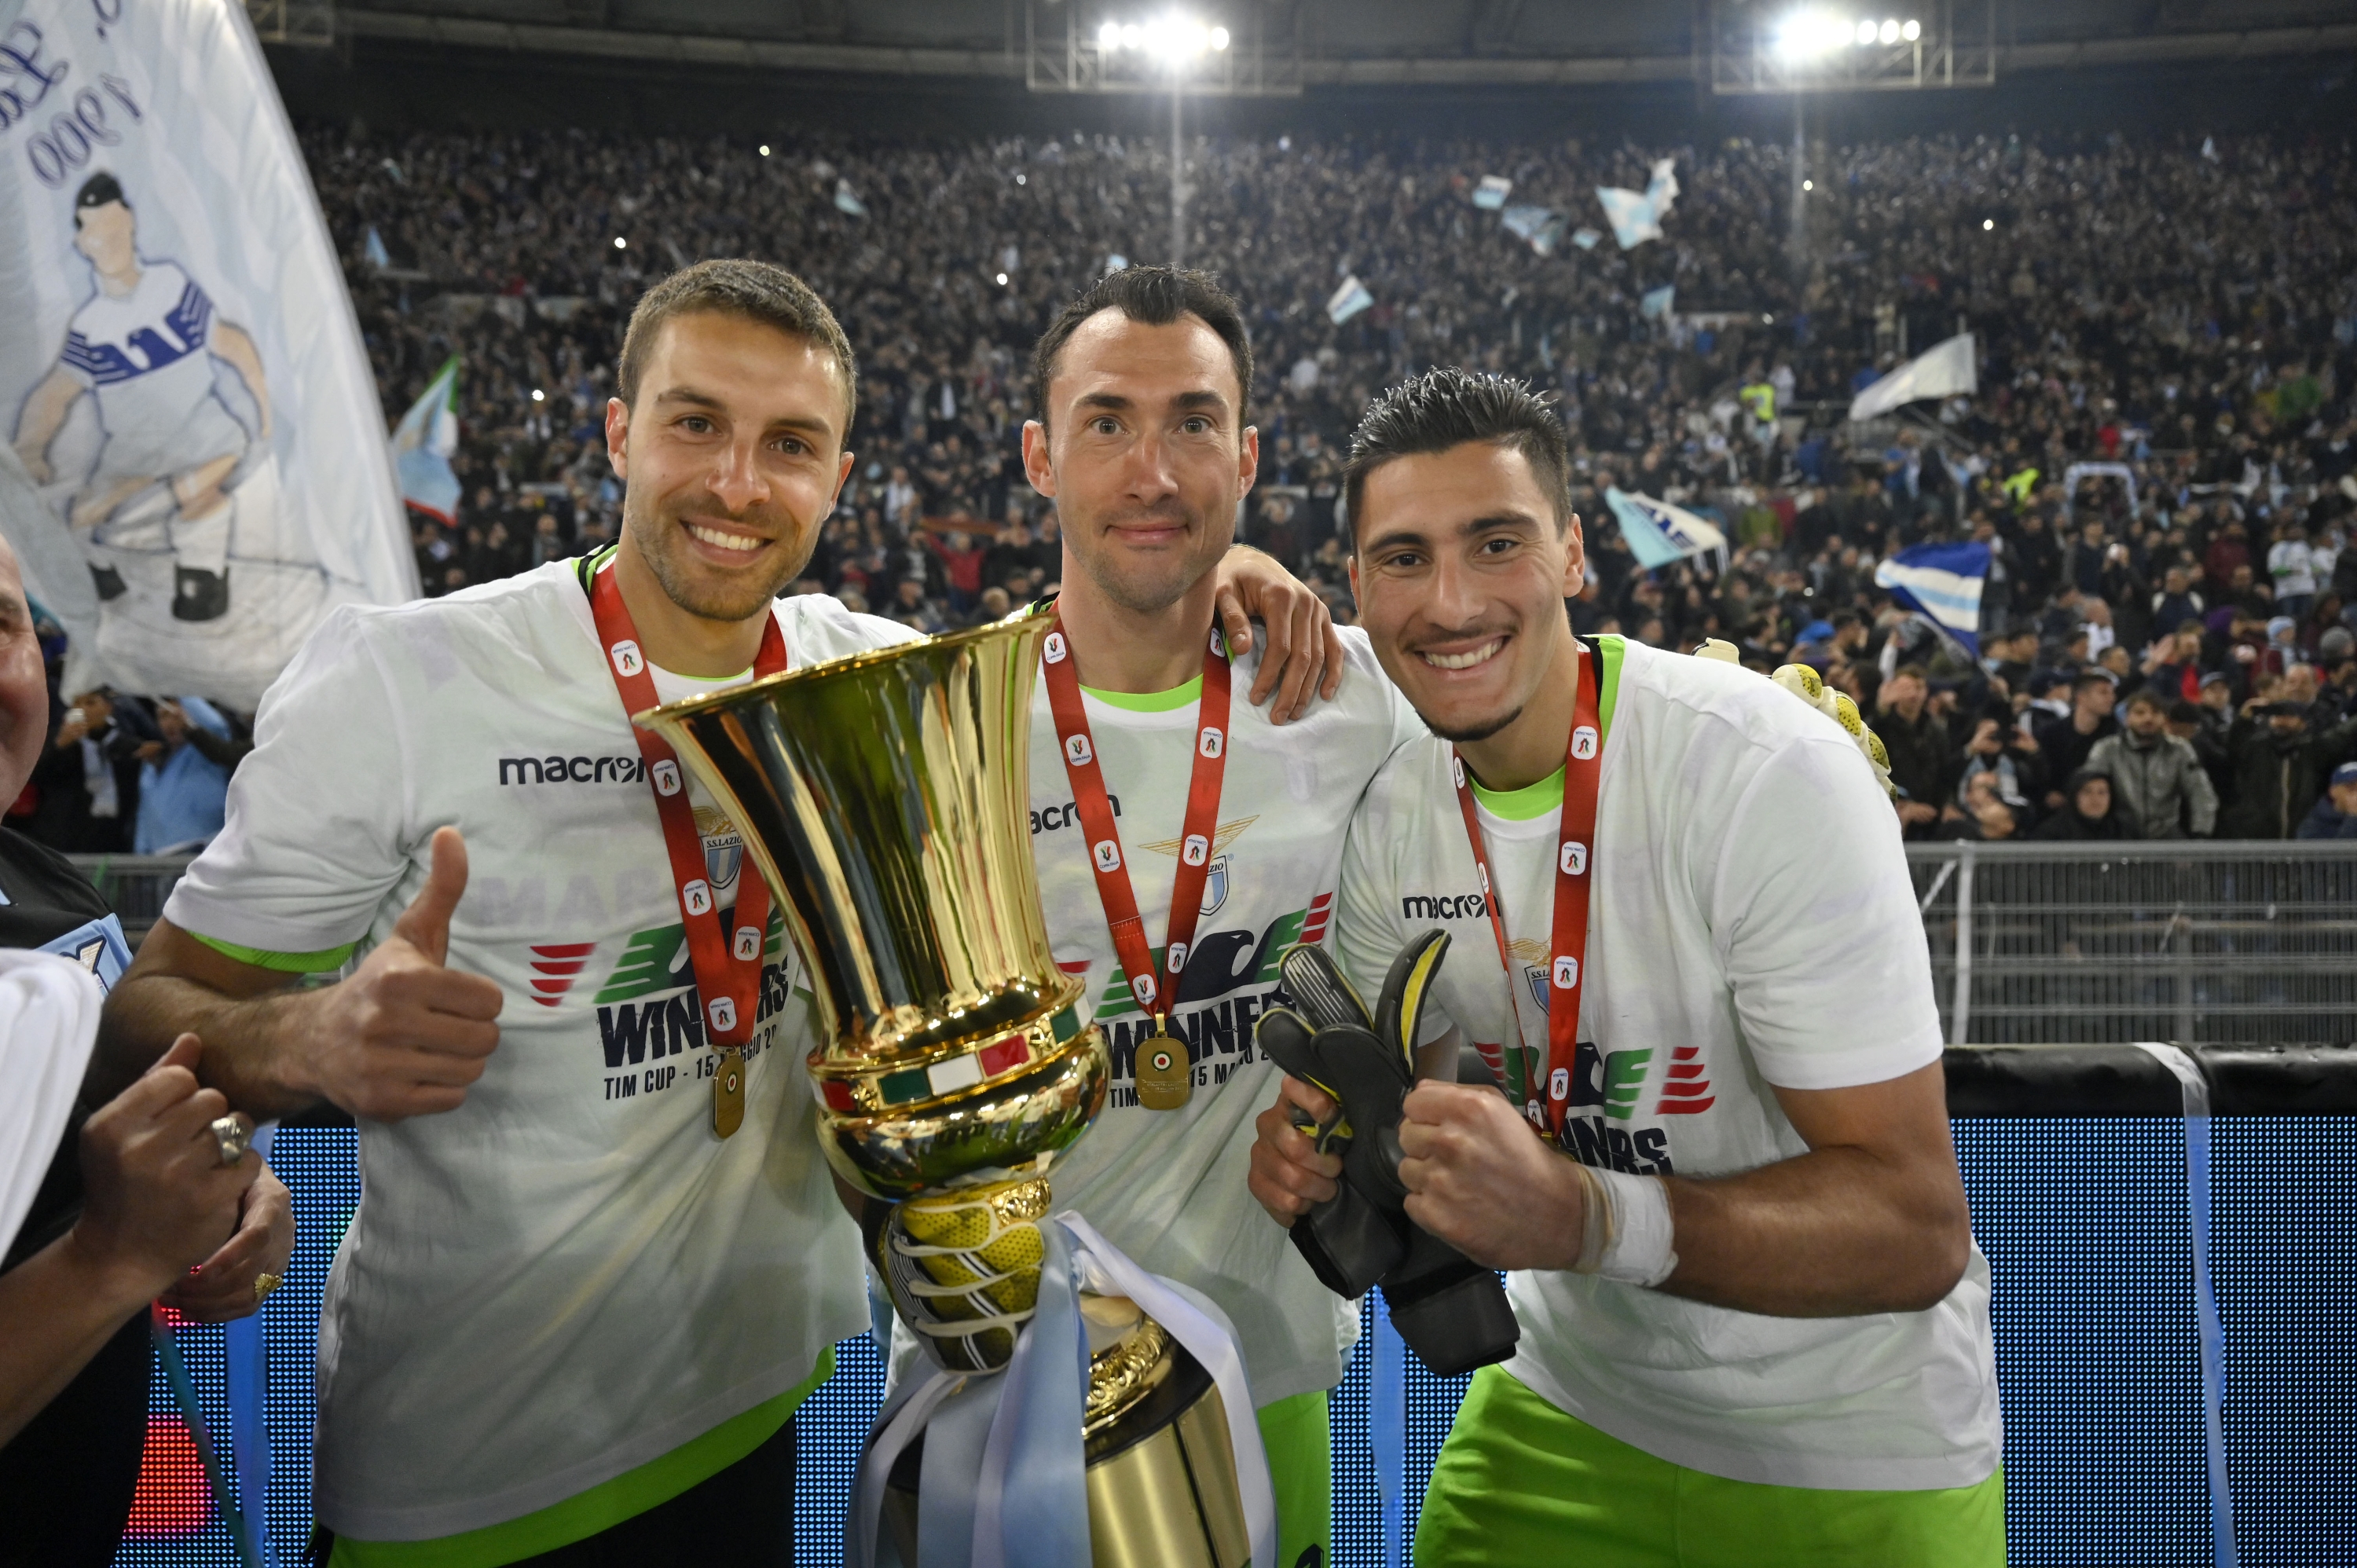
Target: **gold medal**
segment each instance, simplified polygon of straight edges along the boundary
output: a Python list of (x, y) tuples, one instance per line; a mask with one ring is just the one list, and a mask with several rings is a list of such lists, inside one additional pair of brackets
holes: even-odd
[(1134, 1076), (1140, 1105), (1151, 1111), (1173, 1111), (1183, 1107), (1190, 1097), (1192, 1086), (1191, 1066), (1185, 1043), (1167, 1033), (1167, 1015), (1157, 1016), (1156, 1033), (1137, 1045)]
[(746, 1068), (744, 1049), (740, 1047), (722, 1047), (717, 1049), (713, 1092), (713, 1124), (717, 1138), (726, 1139), (738, 1130), (744, 1118)]

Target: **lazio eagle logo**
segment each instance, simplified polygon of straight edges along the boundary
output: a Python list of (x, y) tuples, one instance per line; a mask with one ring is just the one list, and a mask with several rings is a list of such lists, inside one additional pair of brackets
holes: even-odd
[[(1257, 814), (1220, 824), (1214, 832), (1211, 850), (1214, 857), (1208, 867), (1200, 913), (1206, 917), (1214, 913), (1225, 903), (1229, 886), (1227, 847), (1256, 821)], [(1184, 840), (1172, 839), (1143, 845), (1146, 851), (1178, 858), (1181, 855)]]

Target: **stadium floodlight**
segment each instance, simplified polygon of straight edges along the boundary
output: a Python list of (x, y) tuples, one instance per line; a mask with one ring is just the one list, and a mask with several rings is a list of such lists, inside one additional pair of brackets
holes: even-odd
[(614, 247), (618, 250), (627, 249), (627, 241), (625, 237), (618, 236), (613, 241)]
[(1232, 38), (1225, 27), (1213, 27), (1175, 12), (1137, 24), (1107, 20), (1099, 27), (1097, 37), (1100, 49), (1107, 54), (1132, 51), (1164, 65), (1179, 68), (1210, 53), (1226, 50)]
[(1849, 40), (1849, 25), (1846, 20), (1819, 11), (1804, 10), (1787, 15), (1777, 28), (1775, 47), (1780, 54), (1795, 60), (1810, 59), (1843, 46)]
[(1986, 86), (1995, 82), (1996, 0), (1914, 0), (1906, 7), (1864, 13), (1865, 0), (1803, 0), (1771, 5), (1760, 0), (1707, 0), (1710, 87), (1716, 93), (1795, 93)]
[[(1297, 97), (1302, 90), (1301, 37), (1291, 22), (1272, 27), (1267, 6), (1235, 7), (1227, 0), (1024, 0), (1025, 81), (1031, 91), (1164, 94), (1178, 89), (1188, 95)], [(1845, 13), (1864, 0), (1781, 0), (1811, 6), (1841, 4)]]

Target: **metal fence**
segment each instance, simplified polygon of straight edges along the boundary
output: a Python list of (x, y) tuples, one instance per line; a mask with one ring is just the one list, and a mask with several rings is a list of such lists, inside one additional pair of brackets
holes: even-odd
[(167, 898), (191, 858), (188, 856), (160, 856), (76, 854), (67, 857), (99, 891), (116, 913), (129, 944), (135, 950), (162, 912)]
[[(2357, 843), (2244, 842), (2073, 844), (1910, 844), (1907, 851), (1931, 951), (1943, 1026), (1951, 1044), (2118, 1043), (2151, 1039), (2222, 1043), (2357, 1043)], [(115, 908), (134, 947), (158, 916), (187, 860), (178, 857), (73, 856)]]
[(2102, 1043), (2153, 1039), (2222, 1043), (2357, 1043), (2357, 843), (2249, 842), (1908, 845), (1908, 854), (1930, 948), (1946, 1036), (1951, 1044)]

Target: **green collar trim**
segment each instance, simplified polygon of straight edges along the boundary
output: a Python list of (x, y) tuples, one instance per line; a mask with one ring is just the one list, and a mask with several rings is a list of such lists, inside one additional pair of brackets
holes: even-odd
[(1566, 768), (1558, 768), (1555, 773), (1541, 780), (1514, 790), (1492, 791), (1469, 777), (1469, 782), (1479, 804), (1495, 817), (1507, 821), (1523, 821), (1540, 818), (1562, 806)]
[[(1565, 769), (1560, 767), (1547, 778), (1517, 789), (1499, 791), (1490, 789), (1469, 777), (1468, 781), (1480, 806), (1502, 821), (1526, 821), (1540, 818), (1562, 806)], [(1609, 742), (1625, 647), (1624, 639), (1615, 634), (1595, 638), (1601, 673), (1598, 696), (1599, 744)]]
[(1136, 713), (1157, 713), (1171, 711), (1200, 702), (1203, 678), (1199, 674), (1178, 686), (1161, 692), (1144, 693), (1115, 692), (1084, 686), (1081, 689), (1088, 695), (1114, 707)]

